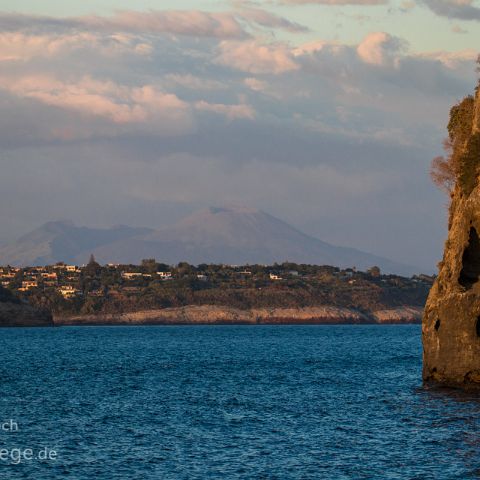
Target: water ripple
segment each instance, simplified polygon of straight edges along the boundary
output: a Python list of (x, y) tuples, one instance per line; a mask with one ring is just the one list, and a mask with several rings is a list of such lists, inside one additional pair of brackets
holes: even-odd
[(0, 465), (0, 479), (178, 479), (471, 479), (480, 477), (480, 399), (474, 393), (422, 388), (420, 326), (371, 326), (118, 327), (113, 328), (5, 329), (1, 331), (0, 400), (0, 420), (12, 418), (19, 423), (20, 431), (14, 434), (0, 433), (1, 446), (31, 448), (49, 446), (58, 450), (58, 460)]

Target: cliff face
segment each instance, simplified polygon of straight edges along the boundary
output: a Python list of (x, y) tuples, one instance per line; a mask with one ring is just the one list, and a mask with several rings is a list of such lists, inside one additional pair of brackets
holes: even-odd
[(447, 385), (467, 387), (480, 386), (480, 184), (479, 179), (480, 167), (480, 96), (478, 89), (475, 98), (467, 97), (463, 102), (452, 109), (449, 127), (450, 139), (453, 149), (450, 162), (455, 179), (449, 215), (449, 230), (442, 261), (439, 266), (439, 274), (427, 300), (423, 321), (423, 342), (424, 350), (423, 377), (425, 381), (433, 381)]
[(242, 310), (226, 306), (204, 305), (141, 311), (118, 314), (88, 315), (55, 318), (55, 325), (145, 325), (151, 324), (164, 325), (199, 324), (203, 325), (212, 324), (371, 324), (408, 323), (420, 323), (422, 308), (408, 307), (373, 312), (368, 316), (352, 309), (327, 306), (296, 308), (258, 308), (246, 310)]

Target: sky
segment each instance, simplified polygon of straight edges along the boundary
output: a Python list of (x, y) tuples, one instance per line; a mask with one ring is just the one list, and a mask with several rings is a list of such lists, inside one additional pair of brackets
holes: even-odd
[(440, 154), (450, 107), (474, 90), (478, 78), (475, 62), (480, 44), (480, 3), (473, 0), (370, 0), (160, 1), (146, 0), (22, 1), (0, 0), (0, 242), (8, 242), (49, 220), (70, 219), (79, 225), (106, 226), (117, 224), (160, 227), (207, 206), (238, 204), (262, 209), (321, 239), (339, 245), (351, 246), (431, 271), (441, 256), (446, 232), (446, 198), (428, 179), (431, 158)]

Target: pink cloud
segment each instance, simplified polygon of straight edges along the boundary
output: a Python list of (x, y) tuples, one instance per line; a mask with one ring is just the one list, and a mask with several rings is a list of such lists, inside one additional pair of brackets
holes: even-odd
[(234, 16), (228, 12), (207, 12), (191, 10), (183, 11), (155, 11), (145, 12), (125, 11), (119, 12), (110, 17), (91, 16), (78, 18), (76, 21), (81, 25), (97, 29), (134, 32), (139, 33), (157, 33), (161, 32), (184, 35), (225, 38), (236, 38), (243, 37), (245, 33), (242, 27)]
[(366, 63), (379, 66), (393, 65), (398, 55), (405, 47), (405, 41), (384, 32), (374, 32), (367, 35), (357, 47), (357, 55)]
[(440, 62), (446, 67), (452, 70), (459, 69), (463, 65), (467, 64), (473, 66), (478, 57), (478, 51), (472, 49), (460, 50), (462, 51), (450, 52), (440, 51), (421, 54), (417, 54), (417, 58), (422, 58), (428, 60), (435, 60)]
[(39, 57), (52, 57), (67, 54), (77, 50), (84, 50), (93, 51), (102, 55), (111, 56), (128, 53), (139, 55), (148, 55), (151, 51), (151, 45), (137, 39), (130, 35), (122, 34), (100, 34), (89, 32), (54, 34), (26, 34), (22, 32), (2, 32), (0, 36), (0, 61), (23, 61)]
[(220, 53), (216, 60), (219, 63), (233, 68), (239, 70), (256, 74), (277, 74), (295, 70), (299, 68), (290, 50), (286, 45), (278, 43), (274, 44), (261, 44), (256, 41), (247, 41), (243, 42), (229, 41), (224, 41), (219, 44)]
[(133, 88), (119, 85), (111, 81), (99, 81), (86, 76), (75, 82), (64, 82), (47, 75), (32, 75), (16, 78), (0, 77), (0, 87), (21, 98), (31, 98), (48, 105), (70, 110), (76, 111), (82, 114), (103, 117), (117, 124), (136, 123), (143, 123), (154, 119), (160, 115), (173, 121), (185, 120), (189, 113), (189, 106), (173, 94), (165, 93), (150, 85)]
[(155, 10), (145, 12), (129, 11), (121, 11), (109, 16), (92, 15), (88, 16), (59, 18), (53, 17), (4, 13), (0, 13), (0, 31), (20, 31), (34, 33), (59, 33), (85, 31), (119, 33), (117, 32), (148, 34), (164, 33), (205, 37), (230, 38), (242, 38), (247, 35), (243, 27), (232, 12), (207, 12), (195, 10), (167, 10), (163, 11)]
[(55, 32), (75, 31), (84, 30), (100, 32), (124, 32), (140, 34), (152, 34), (163, 33), (202, 37), (225, 38), (244, 38), (250, 35), (246, 32), (252, 28), (262, 27), (286, 30), (292, 32), (306, 32), (308, 28), (278, 15), (262, 9), (238, 4), (236, 10), (219, 12), (210, 12), (198, 10), (152, 10), (145, 12), (129, 10), (119, 11), (109, 16), (90, 15), (86, 16), (61, 18), (7, 13), (0, 13), (0, 30), (8, 31)]

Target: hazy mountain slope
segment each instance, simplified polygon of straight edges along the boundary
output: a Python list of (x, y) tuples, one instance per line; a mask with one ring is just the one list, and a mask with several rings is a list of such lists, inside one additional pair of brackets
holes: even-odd
[(180, 261), (187, 261), (194, 264), (205, 263), (223, 263), (238, 264), (253, 263), (270, 264), (276, 262), (290, 261), (300, 263), (326, 264), (347, 267), (355, 266), (360, 269), (365, 269), (377, 264), (383, 271), (407, 274), (418, 273), (418, 269), (398, 263), (354, 249), (334, 246), (304, 234), (282, 221), (261, 211), (243, 208), (211, 208), (192, 215), (174, 225), (140, 237), (130, 238), (97, 248), (94, 253), (99, 260), (106, 261), (138, 263), (142, 258), (153, 257), (167, 263), (176, 263)]
[(107, 229), (98, 229), (76, 226), (72, 223), (67, 221), (59, 221), (57, 222), (49, 222), (37, 229), (25, 235), (13, 243), (0, 248), (0, 264), (22, 265), (40, 265), (52, 263), (59, 261), (72, 262), (78, 260), (82, 263), (86, 262), (91, 252), (97, 247), (134, 236), (149, 233), (151, 229), (139, 228), (133, 228), (125, 226), (118, 226)]
[(237, 207), (233, 208), (212, 208), (195, 213), (172, 226), (157, 230), (133, 228), (123, 226), (104, 229), (77, 227), (70, 222), (51, 222), (26, 235), (13, 244), (0, 248), (0, 264), (25, 265), (47, 264), (62, 261), (80, 264), (87, 262), (89, 254), (93, 252), (99, 262), (133, 263), (138, 264), (144, 258), (155, 258), (159, 261), (174, 264), (184, 260), (191, 263), (266, 264), (288, 261), (299, 263), (321, 264), (365, 269), (377, 264), (383, 271), (408, 275), (418, 273), (418, 269), (404, 265), (351, 248), (337, 247), (304, 234), (282, 221), (262, 211)]

